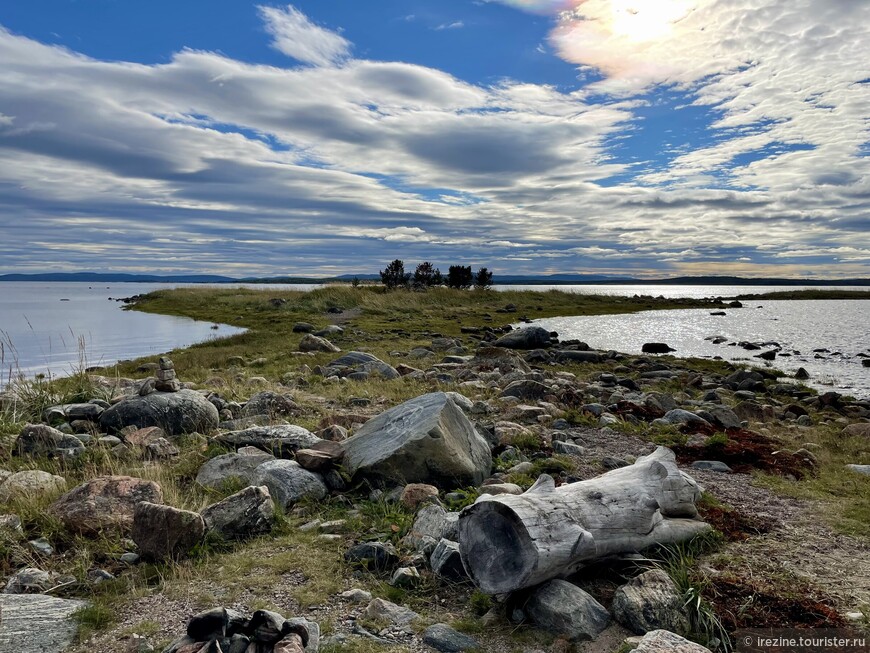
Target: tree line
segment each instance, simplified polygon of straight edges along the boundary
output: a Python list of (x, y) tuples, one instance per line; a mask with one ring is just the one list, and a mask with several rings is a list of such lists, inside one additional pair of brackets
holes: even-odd
[(450, 288), (461, 289), (467, 289), (473, 286), (477, 289), (487, 289), (493, 285), (493, 273), (485, 267), (481, 267), (475, 274), (470, 266), (453, 265), (449, 267), (446, 277), (434, 266), (429, 262), (420, 263), (413, 273), (405, 272), (404, 261), (396, 259), (380, 272), (382, 282), (387, 289), (405, 288), (424, 289), (445, 285)]

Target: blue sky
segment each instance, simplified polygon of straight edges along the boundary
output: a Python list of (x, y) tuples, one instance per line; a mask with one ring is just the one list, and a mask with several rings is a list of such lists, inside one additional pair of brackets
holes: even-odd
[(655, 277), (694, 274), (836, 278), (870, 275), (870, 170), (868, 155), (870, 4), (857, 0), (390, 0), (319, 0), (293, 3), (34, 0), (0, 5), (0, 273), (80, 270), (247, 275), (373, 273), (393, 258), (488, 266), (498, 273), (597, 273)]

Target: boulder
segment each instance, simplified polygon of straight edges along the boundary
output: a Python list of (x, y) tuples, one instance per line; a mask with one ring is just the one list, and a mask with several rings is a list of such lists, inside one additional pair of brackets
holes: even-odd
[(616, 590), (612, 605), (614, 617), (626, 628), (637, 634), (641, 634), (660, 629), (686, 633), (691, 629), (684, 605), (684, 599), (672, 579), (663, 570), (653, 569), (637, 576)]
[(325, 338), (307, 333), (301, 340), (299, 346), (299, 351), (306, 352), (325, 352), (338, 353), (342, 350)]
[(725, 406), (707, 406), (704, 411), (710, 416), (712, 423), (718, 427), (725, 429), (732, 428), (740, 428), (742, 419), (732, 410)]
[(286, 510), (304, 498), (311, 498), (317, 500), (324, 499), (328, 494), (328, 490), (321, 476), (304, 469), (297, 462), (288, 460), (274, 460), (265, 462), (256, 468), (252, 484), (259, 486), (263, 485), (267, 487), (274, 500)]
[(64, 490), (66, 486), (66, 480), (62, 477), (40, 470), (25, 470), (13, 474), (0, 484), (0, 500), (4, 502), (23, 497), (36, 497)]
[(40, 594), (32, 595), (0, 595), (0, 650), (14, 652), (62, 653), (72, 645), (79, 624), (72, 616), (87, 604), (83, 601), (56, 598)]
[(420, 509), (410, 530), (403, 540), (404, 545), (426, 555), (430, 555), (442, 538), (454, 541), (458, 540), (458, 532), (457, 525), (459, 512), (449, 512), (440, 505), (433, 503), (427, 505)]
[(496, 347), (518, 350), (531, 350), (548, 347), (551, 343), (551, 335), (549, 331), (540, 327), (526, 327), (509, 332), (498, 339), (492, 344)]
[(400, 497), (400, 502), (406, 507), (410, 509), (416, 509), (422, 503), (432, 498), (438, 497), (439, 492), (437, 487), (431, 485), (418, 483), (413, 483), (405, 486)]
[(160, 428), (155, 426), (151, 426), (135, 430), (122, 435), (125, 442), (130, 445), (144, 448), (158, 440), (166, 437), (166, 433)]
[(420, 616), (409, 608), (378, 598), (374, 598), (366, 608), (364, 614), (367, 619), (378, 621), (385, 621), (391, 624), (400, 626), (409, 624)]
[(201, 511), (207, 530), (215, 532), (226, 540), (243, 539), (268, 533), (273, 527), (275, 520), (274, 506), (268, 488), (264, 486), (249, 486), (225, 499), (209, 506)]
[(19, 456), (54, 457), (63, 458), (74, 457), (84, 452), (84, 445), (81, 440), (72, 435), (66, 434), (49, 426), (40, 424), (35, 425), (27, 424), (17, 438), (14, 445), (14, 453)]
[(275, 453), (280, 456), (289, 456), (301, 449), (311, 448), (321, 440), (302, 426), (286, 425), (257, 426), (238, 431), (221, 434), (215, 438), (219, 443), (235, 447), (251, 446)]
[(537, 589), (531, 596), (525, 606), (526, 612), (536, 626), (557, 636), (563, 636), (571, 640), (593, 640), (610, 624), (610, 613), (590, 595), (578, 587), (566, 581), (557, 579), (548, 582)]
[(324, 376), (349, 370), (353, 372), (371, 374), (377, 374), (388, 380), (399, 378), (401, 376), (396, 369), (369, 353), (352, 351), (330, 362), (325, 371)]
[(870, 423), (855, 423), (847, 425), (843, 430), (842, 434), (847, 437), (855, 437), (870, 438)]
[(556, 359), (562, 363), (568, 362), (591, 363), (599, 363), (603, 361), (604, 357), (601, 353), (592, 351), (568, 350), (556, 351)]
[(169, 436), (195, 432), (206, 433), (216, 428), (219, 422), (219, 415), (216, 407), (200, 393), (187, 389), (176, 392), (156, 392), (143, 396), (133, 396), (125, 398), (101, 414), (100, 425), (106, 432), (115, 433), (128, 426), (135, 426), (139, 428), (154, 426), (161, 427)]
[(479, 485), (489, 474), (492, 462), (489, 447), (462, 411), (443, 393), (431, 393), (413, 399), (393, 408), (366, 422), (355, 435), (342, 443), (345, 453), (345, 466), (349, 473), (405, 483), (425, 483), (449, 488)]
[(231, 453), (218, 456), (207, 461), (200, 469), (196, 478), (197, 483), (206, 487), (219, 488), (226, 486), (226, 484), (236, 482), (247, 485), (253, 480), (255, 469), (264, 462), (274, 460), (274, 456), (252, 447), (245, 447), (237, 453)]
[(668, 353), (676, 350), (672, 348), (665, 343), (644, 343), (642, 346), (642, 353), (648, 353), (659, 354)]
[(199, 613), (191, 618), (187, 625), (187, 636), (195, 641), (202, 642), (224, 636), (230, 636), (243, 631), (247, 629), (249, 621), (243, 614), (232, 609), (220, 608), (215, 608)]
[(458, 543), (450, 541), (442, 538), (430, 556), (430, 565), (433, 571), (437, 576), (453, 581), (460, 581), (468, 578), (462, 562)]
[(31, 594), (44, 593), (53, 588), (57, 583), (57, 575), (53, 573), (44, 571), (37, 568), (29, 567), (20, 570), (12, 575), (3, 590), (3, 594)]
[(461, 653), (466, 650), (477, 649), (481, 648), (479, 642), (473, 638), (456, 630), (445, 624), (439, 623), (428, 627), (423, 633), (423, 643), (443, 653)]
[(194, 546), (202, 542), (205, 534), (205, 523), (202, 516), (198, 513), (143, 501), (136, 505), (133, 522), (132, 537), (138, 548), (140, 554), (144, 559), (156, 561), (181, 558), (187, 555)]
[(286, 394), (281, 394), (269, 391), (264, 391), (255, 394), (246, 402), (241, 412), (241, 418), (259, 416), (267, 416), (271, 418), (290, 415), (299, 408), (293, 400), (291, 396)]
[(674, 409), (667, 412), (662, 419), (669, 424), (682, 426), (687, 425), (695, 425), (693, 424), (710, 426), (709, 422), (708, 422), (696, 414), (686, 410), (680, 409)]
[(378, 542), (366, 542), (352, 546), (345, 554), (345, 561), (351, 564), (371, 570), (376, 571), (380, 571), (387, 570), (396, 566), (399, 561), (399, 557), (394, 547), (390, 544), (386, 544)]
[(501, 393), (500, 396), (505, 397), (514, 397), (525, 400), (538, 400), (542, 399), (552, 392), (548, 386), (537, 381), (531, 380), (519, 380), (511, 382)]
[(160, 486), (156, 482), (125, 476), (108, 476), (96, 478), (77, 487), (62, 496), (50, 506), (49, 513), (61, 520), (69, 530), (86, 535), (97, 535), (104, 530), (117, 530), (126, 534), (132, 529), (136, 504), (141, 502), (162, 503), (163, 498)]
[(674, 633), (664, 630), (656, 630), (648, 633), (643, 637), (635, 650), (635, 653), (711, 653), (709, 649), (696, 643), (690, 641)]

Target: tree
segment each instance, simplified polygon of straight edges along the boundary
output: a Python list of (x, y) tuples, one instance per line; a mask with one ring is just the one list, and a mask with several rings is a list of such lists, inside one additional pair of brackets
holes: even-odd
[(481, 267), (475, 275), (474, 284), (476, 289), (483, 290), (490, 288), (493, 284), (493, 273), (485, 267)]
[(440, 270), (436, 268), (435, 273), (433, 277), (433, 286), (440, 286), (444, 285), (444, 278)]
[(381, 281), (387, 289), (393, 289), (407, 285), (411, 275), (405, 273), (403, 261), (396, 259), (389, 264), (385, 270), (380, 271)]
[(436, 276), (440, 281), (441, 275), (440, 271), (429, 262), (423, 262), (418, 265), (413, 276), (413, 286), (416, 288), (428, 288), (436, 285)]
[(450, 266), (448, 273), (447, 285), (451, 288), (462, 289), (467, 289), (472, 285), (473, 277), (471, 266)]

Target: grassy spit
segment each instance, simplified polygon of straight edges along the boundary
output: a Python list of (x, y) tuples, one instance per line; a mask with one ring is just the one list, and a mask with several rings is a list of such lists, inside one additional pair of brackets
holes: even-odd
[[(381, 575), (351, 573), (341, 559), (348, 541), (374, 536), (398, 542), (412, 524), (413, 513), (397, 505), (366, 499), (364, 493), (354, 507), (339, 499), (298, 507), (282, 517), (275, 534), (242, 544), (208, 541), (185, 562), (125, 568), (116, 561), (125, 544), (119, 536), (93, 540), (71, 536), (44, 511), (55, 496), (16, 500), (2, 510), (22, 517), (24, 535), (0, 531), (0, 563), (5, 574), (28, 565), (71, 575), (76, 580), (56, 589), (56, 595), (89, 596), (92, 605), (80, 613), (83, 643), (94, 633), (114, 626), (113, 632), (155, 634), (157, 646), (162, 625), (147, 619), (117, 625), (119, 610), (138, 598), (156, 595), (186, 614), (176, 615), (180, 624), (193, 610), (237, 603), (309, 615), (319, 621), (328, 635), (335, 625), (334, 594), (357, 586), (411, 607), (425, 616), (420, 628), (436, 617), (472, 634), (481, 629), (479, 617), (491, 603), (469, 587), (427, 584), (409, 591), (388, 586)], [(344, 350), (366, 350), (390, 363), (425, 367), (432, 364), (392, 355), (429, 344), (434, 336), (462, 337), (460, 326), (501, 326), (527, 318), (721, 306), (711, 301), (589, 296), (561, 292), (428, 290), (387, 292), (375, 287), (331, 286), (309, 292), (223, 288), (188, 288), (154, 292), (132, 306), (134, 310), (187, 317), (246, 328), (246, 333), (170, 352), (181, 379), (218, 392), (227, 400), (243, 401), (260, 390), (291, 391), (305, 413), (292, 421), (311, 430), (335, 412), (361, 412), (349, 398), (370, 398), (369, 415), (436, 388), (435, 381), (403, 379), (327, 384), (307, 370), (335, 358), (335, 354), (297, 355), (302, 334), (292, 332), (295, 322), (309, 322), (320, 328), (333, 321), (345, 327), (344, 334), (329, 338)], [(225, 451), (198, 435), (181, 438), (178, 459), (160, 464), (118, 459), (105, 450), (91, 447), (83, 458), (71, 463), (10, 457), (10, 443), (26, 421), (37, 421), (46, 406), (108, 395), (83, 371), (66, 379), (22, 385), (20, 400), (0, 406), (0, 435), (4, 436), (0, 466), (11, 471), (36, 467), (66, 477), (69, 487), (103, 474), (126, 474), (158, 481), (169, 505), (197, 510), (239, 489), (205, 490), (193, 481), (204, 461)], [(820, 500), (819, 516), (841, 532), (870, 538), (870, 480), (844, 470), (844, 463), (870, 463), (867, 442), (841, 438), (831, 415), (817, 414), (811, 432), (776, 426), (770, 436), (793, 449), (812, 438), (820, 468), (818, 475), (798, 482), (757, 472), (755, 481), (780, 493)], [(697, 606), (700, 639), (718, 632), (708, 604), (701, 601), (697, 557), (664, 555), (662, 564)], [(312, 519), (345, 519), (344, 540), (329, 543), (297, 527)], [(644, 440), (665, 443), (682, 441), (678, 432), (624, 422), (615, 428)], [(526, 628), (504, 628), (496, 634), (517, 651), (542, 645), (540, 633)], [(735, 367), (722, 361), (662, 359), (698, 373), (728, 374)], [(617, 363), (589, 365), (572, 364), (551, 368), (575, 373), (580, 382), (616, 367)], [(41, 560), (27, 547), (26, 540), (41, 536), (49, 539), (59, 555)], [(139, 359), (99, 372), (106, 376), (146, 376), (136, 369), (148, 359)], [(87, 572), (96, 566), (117, 573), (118, 579), (94, 586), (87, 583)], [(578, 465), (569, 457), (552, 457), (536, 471), (573, 470)], [(530, 454), (543, 447), (539, 439), (526, 437), (514, 443)], [(377, 651), (380, 645), (362, 639), (342, 650)], [(658, 389), (664, 392), (690, 392), (681, 384), (663, 380)], [(566, 413), (574, 424), (594, 426), (589, 417)], [(507, 479), (526, 487), (535, 480), (531, 475)], [(483, 389), (475, 398), (492, 399), (496, 394)], [(466, 503), (476, 496), (469, 490)], [(439, 383), (436, 389), (454, 389)]]

